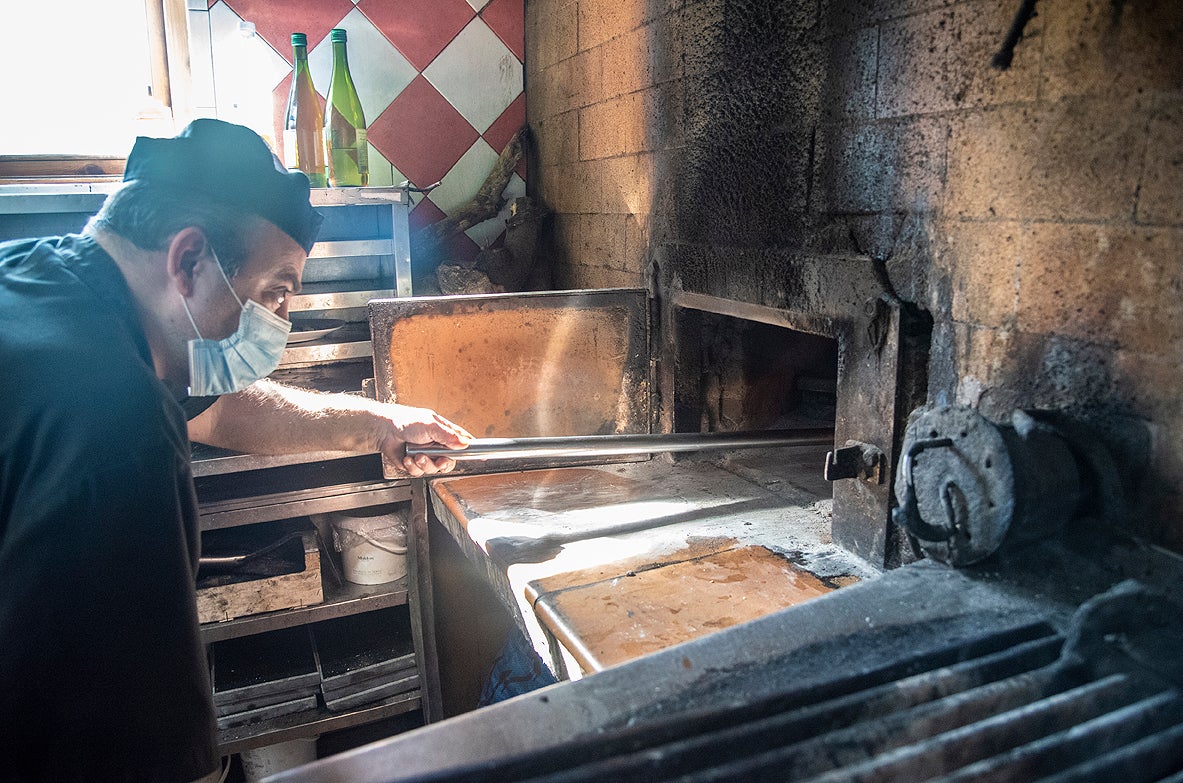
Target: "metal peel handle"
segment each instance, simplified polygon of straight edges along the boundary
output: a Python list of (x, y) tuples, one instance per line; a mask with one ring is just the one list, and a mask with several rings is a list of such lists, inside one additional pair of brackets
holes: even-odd
[(692, 433), (513, 438), (476, 438), (464, 450), (454, 450), (434, 444), (406, 444), (407, 456), (448, 457), (457, 461), (600, 457), (645, 454), (651, 453), (815, 445), (833, 446), (834, 430), (827, 428), (733, 432)]

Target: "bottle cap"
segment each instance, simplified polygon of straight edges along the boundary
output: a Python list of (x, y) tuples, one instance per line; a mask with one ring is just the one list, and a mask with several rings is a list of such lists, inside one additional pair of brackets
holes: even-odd
[(307, 46), (307, 37), (306, 33), (299, 32), (291, 34), (291, 44), (294, 46)]
[(340, 28), (335, 28), (330, 31), (330, 42), (346, 42), (347, 36), (347, 30)]

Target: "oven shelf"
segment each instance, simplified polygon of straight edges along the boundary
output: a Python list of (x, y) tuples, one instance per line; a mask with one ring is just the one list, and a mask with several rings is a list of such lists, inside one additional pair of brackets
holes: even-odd
[(324, 602), (315, 605), (244, 617), (222, 622), (208, 623), (201, 626), (201, 636), (204, 643), (209, 643), (361, 613), (406, 604), (408, 600), (407, 578), (405, 577), (390, 584), (369, 586), (344, 583), (338, 586), (330, 579), (324, 580)]
[(300, 293), (289, 298), (289, 312), (297, 312), (357, 308), (365, 307), (371, 299), (391, 298), (395, 296), (394, 288), (383, 288), (372, 285), (370, 281), (343, 281), (335, 282), (306, 283)]
[(415, 690), (391, 698), (385, 702), (346, 712), (332, 712), (321, 707), (271, 720), (239, 726), (219, 731), (218, 736), (219, 751), (225, 755), (299, 738), (310, 737), (372, 722), (420, 709), (421, 705), (420, 690)]
[(410, 488), (404, 483), (372, 482), (319, 488), (270, 496), (254, 497), (212, 504), (204, 504), (199, 507), (200, 527), (204, 531), (368, 506), (402, 502), (410, 499)]

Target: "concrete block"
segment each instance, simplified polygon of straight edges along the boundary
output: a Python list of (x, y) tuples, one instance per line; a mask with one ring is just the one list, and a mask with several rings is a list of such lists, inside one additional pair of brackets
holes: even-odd
[(946, 138), (948, 133), (945, 118), (911, 118), (907, 120), (832, 126), (819, 129), (819, 165), (814, 182), (818, 201), (824, 211), (843, 212), (916, 211), (925, 212), (939, 209), (944, 199)]
[(626, 216), (618, 214), (584, 214), (580, 220), (580, 232), (572, 261), (581, 266), (594, 266), (618, 269), (623, 268), (626, 249), (625, 236)]
[(625, 215), (624, 242), (624, 255), (621, 266), (623, 271), (642, 275), (646, 275), (649, 253), (649, 243), (651, 218), (647, 213)]
[(1183, 100), (1176, 98), (1162, 100), (1151, 116), (1146, 157), (1142, 170), (1141, 186), (1138, 193), (1136, 220), (1141, 223), (1183, 225)]
[(1018, 290), (1018, 274), (1023, 226), (1020, 222), (942, 221), (936, 229), (937, 240), (934, 246), (934, 263), (949, 278), (952, 288), (951, 317), (958, 322), (997, 327), (1014, 325)]
[(1003, 108), (963, 113), (952, 120), (948, 152), (947, 211), (961, 217), (1084, 220), (1126, 220), (1133, 212), (1146, 126), (1135, 102), (1111, 100), (1071, 100), (1045, 106)]
[(1183, 88), (1183, 4), (1174, 0), (1150, 0), (1121, 3), (1118, 11), (1110, 0), (1043, 0), (1039, 5), (1039, 14), (1044, 20), (1044, 40), (1040, 99), (1055, 100), (1068, 96), (1092, 96), (1117, 95), (1156, 90), (1175, 91)]
[(685, 137), (685, 119), (684, 86), (680, 80), (661, 84), (644, 91), (641, 95), (645, 126), (636, 151), (649, 151), (667, 149), (682, 145)]
[(1084, 224), (1037, 223), (1030, 226), (1023, 236), (1022, 263), (1019, 270), (1018, 323), (1023, 331), (1065, 335), (1142, 354), (1177, 358), (1183, 354), (1183, 264), (1183, 229), (1170, 229)]
[(656, 162), (653, 153), (640, 153), (602, 160), (602, 201), (605, 212), (637, 215), (644, 215), (652, 212), (656, 182)]
[(875, 26), (882, 22), (953, 6), (959, 0), (819, 0), (818, 19), (818, 32), (823, 37), (850, 32), (859, 28)]
[(652, 16), (649, 0), (612, 0), (612, 2), (579, 2), (579, 16), (578, 33), (580, 51), (596, 47), (616, 37), (629, 32), (639, 27)]
[[(1160, 436), (1158, 441), (1183, 445), (1183, 397), (1177, 391), (1183, 387), (1183, 363), (1176, 357), (1143, 354), (1127, 351), (1117, 351), (1114, 355), (1114, 393), (1118, 400), (1140, 414), (1161, 422), (1173, 436), (1168, 439)], [(1174, 458), (1183, 469), (1183, 451), (1178, 450)], [(1179, 479), (1183, 480), (1183, 470), (1180, 470)]]
[(557, 213), (579, 214), (599, 211), (602, 203), (601, 190), (601, 167), (595, 163), (583, 161), (543, 167), (539, 174), (539, 192), (545, 203)]
[(587, 288), (591, 289), (643, 287), (644, 283), (642, 275), (617, 269), (594, 266), (581, 266), (571, 270), (571, 274), (567, 280), (567, 287), (581, 289)]
[(603, 83), (602, 48), (598, 48), (582, 51), (574, 57), (564, 61), (564, 64), (570, 63), (571, 72), (570, 76), (572, 88), (567, 108), (579, 108), (601, 102), (604, 98)]
[(550, 166), (571, 163), (578, 160), (578, 126), (579, 116), (577, 111), (569, 111), (535, 121), (531, 119), (529, 124), (534, 130), (533, 137), (539, 164), (543, 166)]
[(823, 88), (822, 111), (827, 117), (835, 119), (871, 119), (875, 114), (876, 86), (878, 59), (878, 30), (874, 28), (865, 28), (854, 32), (834, 37), (827, 44), (828, 77)]
[(641, 93), (632, 93), (586, 107), (580, 111), (580, 156), (584, 161), (638, 152), (646, 149), (646, 139), (647, 127), (645, 114), (644, 97)]
[(643, 89), (653, 84), (653, 69), (651, 60), (653, 49), (650, 44), (651, 29), (646, 26), (629, 31), (603, 44), (601, 48), (602, 56), (602, 94), (606, 99)]
[(1011, 65), (1007, 70), (998, 70), (991, 65), (992, 57), (1000, 49), (1012, 22), (1017, 5), (989, 0), (977, 0), (954, 6), (952, 36), (955, 41), (948, 63), (948, 85), (954, 105), (958, 107), (972, 107), (1035, 101), (1038, 92), (1043, 33), (1042, 12), (1034, 17), (1025, 28), (1023, 37), (1016, 47)]
[(947, 111), (955, 108), (950, 81), (950, 49), (954, 44), (953, 33), (954, 19), (952, 11), (940, 10), (883, 23), (880, 28), (878, 61), (876, 114), (880, 117), (893, 117)]
[(526, 66), (527, 72), (544, 70), (561, 61), (575, 55), (577, 51), (578, 3), (573, 0), (545, 0), (538, 2), (532, 0), (526, 12)]

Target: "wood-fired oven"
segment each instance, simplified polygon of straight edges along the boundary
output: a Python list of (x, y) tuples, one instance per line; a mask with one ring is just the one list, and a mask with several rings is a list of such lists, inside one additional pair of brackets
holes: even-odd
[[(571, 680), (282, 774), (276, 780), (428, 781), (461, 780), (1178, 780), (1183, 768), (1183, 673), (1173, 660), (1183, 635), (1177, 598), (1183, 575), (1177, 556), (1124, 537), (1112, 522), (1137, 511), (1137, 483), (1149, 436), (1138, 424), (1060, 412), (1017, 412), (1009, 422), (991, 422), (965, 407), (918, 405), (931, 321), (900, 303), (883, 299), (860, 325), (675, 291), (656, 302), (640, 289), (376, 301), (370, 305), (379, 397), (436, 407), (484, 437), (692, 432), (826, 426), (835, 429), (832, 445), (579, 463), (462, 463), (457, 475), (422, 485), (422, 503), (475, 561), (553, 670)], [(823, 581), (824, 589), (790, 598), (768, 591), (783, 606), (620, 653), (634, 611), (614, 616), (614, 603), (628, 604), (636, 580), (669, 564), (669, 551), (696, 560), (684, 547), (733, 535), (745, 525), (756, 532), (722, 552), (764, 549)], [(659, 550), (591, 561), (585, 570), (549, 569), (572, 552), (592, 556), (591, 542), (628, 549), (642, 532)], [(649, 516), (610, 518), (644, 501), (638, 490), (697, 501), (702, 507)], [(774, 501), (723, 503), (735, 478), (758, 488)], [(756, 558), (747, 558), (735, 573), (760, 574)], [(723, 605), (731, 596), (702, 592), (704, 603)], [(717, 615), (686, 613), (686, 625)]]

